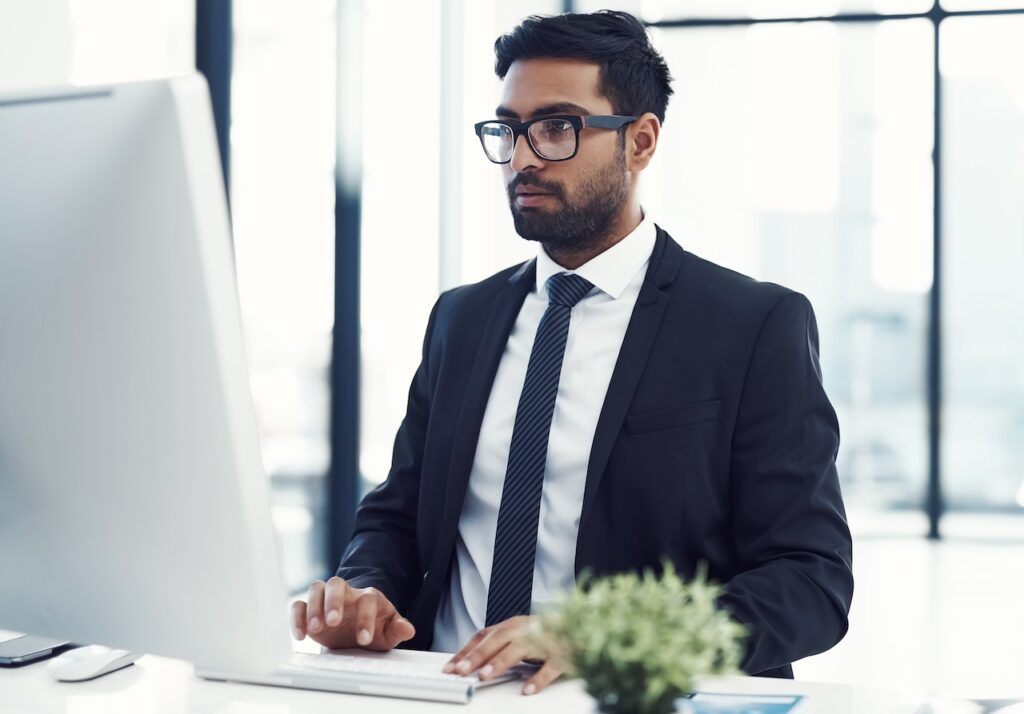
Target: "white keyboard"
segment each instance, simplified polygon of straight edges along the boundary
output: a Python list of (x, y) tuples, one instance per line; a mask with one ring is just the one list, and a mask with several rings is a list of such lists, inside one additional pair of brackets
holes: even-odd
[(467, 677), (459, 675), (443, 673), (438, 666), (398, 661), (392, 659), (363, 657), (328, 653), (319, 654), (295, 654), (289, 659), (288, 664), (297, 667), (360, 674), (383, 675), (395, 677), (406, 677), (436, 681), (453, 681), (464, 685), (468, 680), (476, 684), (480, 681), (475, 676)]
[[(466, 676), (442, 673), (439, 663), (424, 664), (383, 657), (356, 656), (324, 652), (319, 654), (293, 654), (280, 671), (289, 676), (291, 686), (315, 688), (329, 688), (336, 691), (349, 691), (368, 694), (464, 703), (471, 699), (475, 689), (519, 678), (521, 673), (519, 668), (513, 668), (506, 675), (482, 682), (474, 675)], [(328, 685), (327, 679), (335, 680), (336, 686)]]

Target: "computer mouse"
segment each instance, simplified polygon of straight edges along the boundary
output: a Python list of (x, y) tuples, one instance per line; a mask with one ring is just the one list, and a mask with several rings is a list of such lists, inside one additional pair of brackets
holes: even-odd
[(143, 655), (139, 653), (93, 645), (72, 649), (54, 658), (48, 665), (48, 673), (58, 681), (73, 682), (90, 680), (120, 669), (132, 664)]

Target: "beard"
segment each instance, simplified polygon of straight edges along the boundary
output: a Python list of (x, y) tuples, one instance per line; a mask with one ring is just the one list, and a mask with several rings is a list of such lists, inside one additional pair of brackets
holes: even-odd
[[(627, 198), (628, 184), (626, 175), (624, 145), (612, 160), (582, 181), (575, 196), (569, 197), (565, 188), (559, 183), (541, 180), (528, 174), (519, 174), (507, 185), (510, 207), (516, 231), (523, 239), (540, 242), (547, 247), (575, 252), (597, 246), (603, 243), (613, 229), (613, 220), (620, 212)], [(551, 193), (559, 206), (553, 210), (531, 207), (517, 207), (515, 189), (522, 184), (529, 184)]]

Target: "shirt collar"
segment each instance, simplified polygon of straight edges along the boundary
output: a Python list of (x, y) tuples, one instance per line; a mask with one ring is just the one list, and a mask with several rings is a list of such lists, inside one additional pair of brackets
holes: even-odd
[(652, 220), (645, 215), (640, 224), (620, 241), (575, 270), (567, 270), (549, 257), (542, 245), (539, 247), (536, 268), (536, 291), (546, 295), (546, 282), (553, 275), (564, 272), (580, 275), (614, 299), (619, 299), (639, 270), (644, 267), (652, 254), (656, 238), (656, 229)]

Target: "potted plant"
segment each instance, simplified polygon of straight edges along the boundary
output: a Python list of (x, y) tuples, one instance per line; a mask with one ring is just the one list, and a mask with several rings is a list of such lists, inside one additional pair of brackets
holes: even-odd
[(533, 634), (567, 674), (583, 678), (587, 692), (596, 699), (597, 709), (608, 714), (664, 714), (686, 710), (690, 703), (684, 698), (692, 689), (696, 676), (737, 674), (746, 630), (715, 604), (722, 588), (708, 581), (703, 567), (692, 582), (683, 582), (670, 561), (664, 563), (661, 577), (649, 570), (640, 575), (629, 573), (594, 579), (585, 573), (577, 587), (541, 615)]

